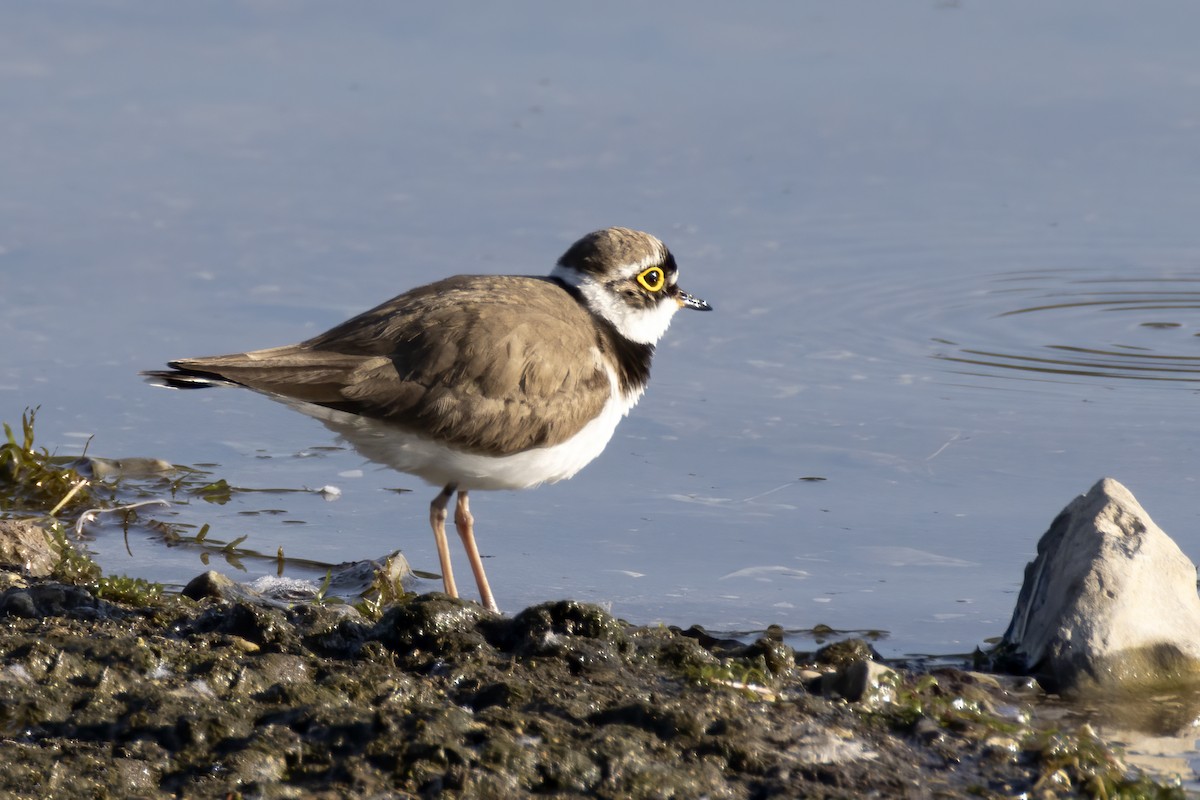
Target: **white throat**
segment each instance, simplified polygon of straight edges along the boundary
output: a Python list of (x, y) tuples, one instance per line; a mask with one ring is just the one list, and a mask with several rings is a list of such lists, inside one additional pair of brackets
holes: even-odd
[(634, 342), (653, 345), (664, 335), (679, 305), (668, 297), (650, 309), (633, 308), (612, 293), (600, 282), (575, 270), (556, 265), (550, 275), (577, 289), (581, 294), (590, 310), (612, 324), (621, 335)]

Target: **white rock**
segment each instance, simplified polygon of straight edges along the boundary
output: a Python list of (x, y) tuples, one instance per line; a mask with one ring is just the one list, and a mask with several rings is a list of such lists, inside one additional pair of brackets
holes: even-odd
[(997, 652), (1019, 670), (1034, 674), (1051, 689), (1150, 685), (1200, 676), (1200, 597), (1197, 593), (1197, 568), (1153, 521), (1129, 491), (1117, 481), (1106, 477), (1064, 509), (1039, 541), (1037, 558), (1027, 566), (1024, 583), (1009, 627)]
[(867, 660), (857, 660), (836, 672), (823, 676), (821, 688), (823, 694), (839, 696), (851, 702), (862, 702), (874, 706), (887, 704), (894, 700), (894, 686), (898, 678), (895, 670), (881, 663)]

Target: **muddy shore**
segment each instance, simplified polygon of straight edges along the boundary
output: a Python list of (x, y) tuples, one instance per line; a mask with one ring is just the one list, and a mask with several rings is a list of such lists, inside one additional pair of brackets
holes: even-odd
[(1023, 679), (949, 668), (911, 671), (881, 664), (865, 641), (840, 641), (812, 653), (797, 652), (772, 631), (750, 643), (715, 638), (702, 630), (632, 626), (593, 606), (566, 601), (538, 605), (507, 618), (441, 595), (407, 593), (393, 562), (384, 564), (355, 606), (320, 594), (305, 601), (266, 598), (214, 572), (196, 577), (179, 596), (138, 578), (106, 575), (77, 545), (70, 526), (114, 505), (121, 486), (125, 503), (177, 491), (207, 492), (224, 483), (191, 486), (157, 461), (145, 486), (98, 482), (95, 458), (86, 465), (91, 478), (34, 446), (32, 410), (0, 446), (0, 773), (1, 798), (266, 798), (523, 797), (676, 798), (1183, 797), (1179, 787), (1157, 784), (1126, 767), (1087, 727), (1050, 728), (1032, 711), (1040, 694)]
[(1069, 797), (1135, 791), (1141, 796), (1183, 796), (1131, 773), (1087, 731), (1045, 731), (1033, 726), (1017, 680), (951, 669), (915, 674), (874, 667), (864, 642), (843, 642), (812, 654), (798, 653), (770, 635), (747, 645), (710, 638), (701, 631), (629, 626), (595, 607), (567, 601), (536, 606), (511, 617), (492, 616), (476, 606), (439, 595), (406, 596), (373, 621), (345, 604), (278, 604), (229, 593), (220, 579), (198, 581), (184, 597), (148, 593), (133, 603), (102, 599), (107, 590), (3, 572), (0, 583), (0, 796), (18, 798), (239, 797), (252, 798), (585, 796), (611, 798)]

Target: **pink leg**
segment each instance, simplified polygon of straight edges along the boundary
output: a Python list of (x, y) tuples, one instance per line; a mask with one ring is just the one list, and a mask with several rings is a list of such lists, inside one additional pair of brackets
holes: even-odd
[(455, 514), (455, 524), (472, 568), (479, 591), (482, 605), (488, 610), (496, 613), (500, 613), (493, 597), (475, 541), (473, 533), (473, 517), (469, 511), (468, 494), (466, 490), (459, 490)]
[(449, 484), (441, 491), (430, 504), (430, 523), (433, 530), (442, 572), (444, 590), (449, 596), (457, 598), (458, 595), (454, 579), (445, 529), (445, 522), (447, 518), (447, 508), (449, 500), (456, 488), (454, 484)]

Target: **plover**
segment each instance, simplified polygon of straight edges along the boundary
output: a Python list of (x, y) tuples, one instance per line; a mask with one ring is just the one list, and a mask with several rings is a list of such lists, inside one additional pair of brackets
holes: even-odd
[(367, 459), (416, 476), (442, 488), (429, 507), (446, 594), (457, 597), (445, 529), (449, 500), (457, 492), (454, 520), (476, 580), (483, 607), (498, 612), (474, 538), (468, 495), (471, 490), (526, 488), (570, 478), (603, 451), (621, 418), (627, 415), (645, 391), (654, 349), (678, 309), (711, 310), (711, 306), (678, 287), (676, 260), (660, 240), (644, 232), (616, 227), (589, 233), (566, 250), (548, 276), (472, 275), (451, 277), (407, 292), (299, 344), (228, 355), (168, 361), (169, 370), (145, 372), (153, 382), (178, 389), (233, 384), (261, 392), (325, 423)]

